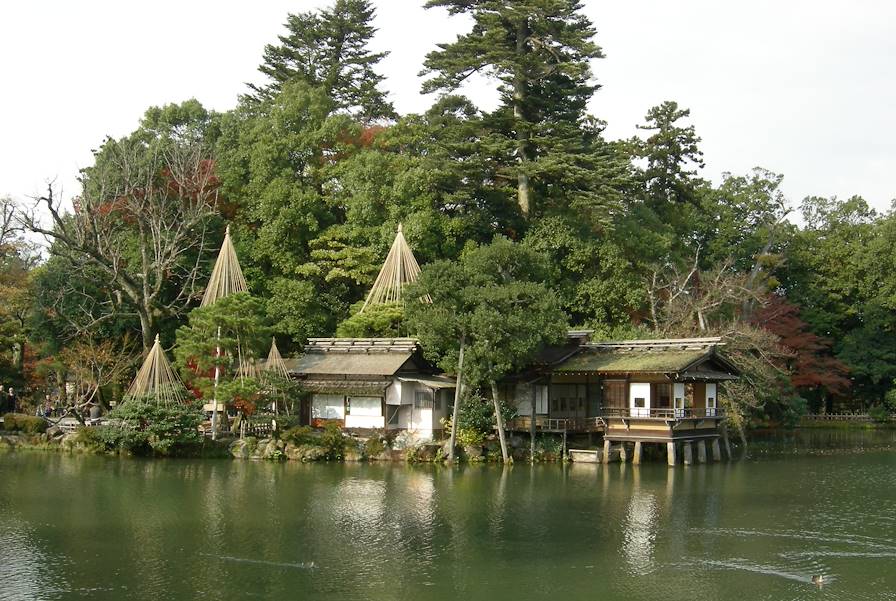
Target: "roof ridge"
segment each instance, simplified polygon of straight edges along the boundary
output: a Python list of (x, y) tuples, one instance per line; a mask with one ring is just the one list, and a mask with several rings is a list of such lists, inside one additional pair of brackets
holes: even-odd
[(702, 338), (662, 339), (604, 341), (588, 343), (583, 346), (587, 348), (601, 350), (635, 351), (668, 351), (673, 350), (690, 351), (703, 350), (710, 351), (719, 346), (724, 346), (720, 337), (706, 337)]

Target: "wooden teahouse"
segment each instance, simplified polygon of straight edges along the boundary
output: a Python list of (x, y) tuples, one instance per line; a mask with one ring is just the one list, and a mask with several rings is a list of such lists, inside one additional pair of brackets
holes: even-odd
[(420, 439), (430, 439), (442, 431), (441, 419), (449, 414), (449, 403), (453, 402), (455, 380), (436, 374), (434, 368), (425, 360), (415, 338), (313, 338), (308, 341), (303, 356), (286, 361), (288, 373), (299, 380), (305, 389), (311, 393), (308, 421), (316, 427), (331, 422), (352, 430), (382, 429), (411, 431)]
[[(503, 389), (508, 397), (515, 399), (520, 417), (511, 424), (512, 428), (523, 431), (586, 432), (602, 432), (604, 437), (603, 460), (608, 460), (615, 444), (626, 454), (625, 443), (634, 443), (634, 461), (640, 461), (642, 443), (666, 444), (670, 465), (677, 461), (676, 444), (682, 443), (685, 464), (693, 461), (692, 444), (696, 444), (698, 460), (706, 460), (706, 442), (712, 443), (715, 458), (719, 457), (719, 439), (725, 434), (720, 425), (725, 417), (718, 401), (719, 383), (737, 378), (739, 371), (719, 352), (720, 339), (712, 338), (591, 342), (579, 331), (570, 335), (570, 343), (553, 351), (560, 359), (538, 366)], [(576, 339), (582, 342), (573, 349)]]

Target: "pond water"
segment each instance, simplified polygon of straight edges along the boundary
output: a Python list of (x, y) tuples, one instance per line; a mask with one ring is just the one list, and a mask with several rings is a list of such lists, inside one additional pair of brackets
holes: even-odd
[[(19, 452), (0, 455), (0, 599), (141, 599), (464, 600), (591, 599), (595, 600), (762, 599), (896, 599), (896, 432), (809, 431), (753, 444), (751, 459), (728, 463), (669, 468), (665, 464), (476, 467), (262, 463), (219, 460), (140, 460)], [(821, 574), (826, 582), (818, 588), (811, 577)]]

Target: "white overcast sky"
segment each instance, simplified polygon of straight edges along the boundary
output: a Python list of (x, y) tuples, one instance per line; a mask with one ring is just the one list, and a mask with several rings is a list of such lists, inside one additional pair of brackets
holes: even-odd
[[(728, 0), (630, 0), (623, 2), (584, 0), (585, 10), (598, 29), (597, 41), (608, 55), (593, 66), (602, 87), (593, 100), (591, 113), (609, 122), (609, 138), (631, 137), (649, 107), (669, 99), (691, 109), (707, 163), (705, 174), (717, 182), (722, 172), (744, 173), (758, 165), (785, 175), (784, 190), (793, 203), (808, 195), (864, 196), (875, 208), (886, 210), (896, 193), (896, 3), (880, 1)], [(207, 107), (222, 111), (232, 108), (246, 81), (255, 81), (264, 44), (275, 41), (287, 14), (328, 4), (321, 0), (210, 1), (30, 0), (0, 3), (0, 194), (22, 199), (41, 192), (50, 178), (64, 184), (66, 197), (76, 193), (77, 170), (91, 163), (91, 152), (106, 135), (121, 136), (133, 130), (147, 107), (195, 97)], [(381, 67), (396, 108), (402, 113), (424, 111), (432, 100), (419, 94), (419, 72), (424, 55), (438, 42), (452, 40), (468, 23), (439, 11), (422, 9), (423, 0), (378, 0), (376, 48), (392, 51)], [(488, 86), (479, 81), (466, 92), (485, 107), (493, 100)]]

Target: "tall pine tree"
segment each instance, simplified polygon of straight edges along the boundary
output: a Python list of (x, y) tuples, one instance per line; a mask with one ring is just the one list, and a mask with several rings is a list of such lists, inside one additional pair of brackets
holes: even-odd
[(377, 30), (371, 25), (375, 11), (369, 0), (336, 0), (334, 7), (320, 11), (290, 14), (285, 25), (288, 31), (287, 35), (279, 36), (279, 44), (265, 46), (264, 61), (259, 70), (270, 78), (269, 83), (260, 86), (250, 85), (258, 99), (268, 97), (279, 91), (284, 83), (296, 80), (323, 89), (331, 98), (336, 109), (346, 111), (361, 122), (395, 118), (394, 108), (379, 87), (384, 77), (375, 72), (375, 67), (389, 52), (371, 52), (368, 45)]
[(557, 165), (575, 164), (574, 157), (565, 156), (584, 151), (576, 140), (577, 127), (585, 114), (586, 103), (596, 88), (591, 82), (590, 59), (603, 57), (599, 47), (592, 41), (595, 31), (590, 21), (581, 12), (582, 4), (575, 0), (519, 0), (511, 3), (495, 0), (428, 0), (426, 7), (445, 7), (451, 15), (465, 14), (473, 19), (473, 28), (453, 42), (439, 45), (439, 49), (426, 56), (424, 73), (432, 76), (424, 84), (424, 92), (456, 90), (472, 74), (483, 74), (498, 80), (503, 107), (496, 112), (496, 134), (509, 140), (504, 151), (514, 157), (517, 200), (522, 213), (527, 216), (533, 208), (533, 178), (539, 178), (539, 161)]

